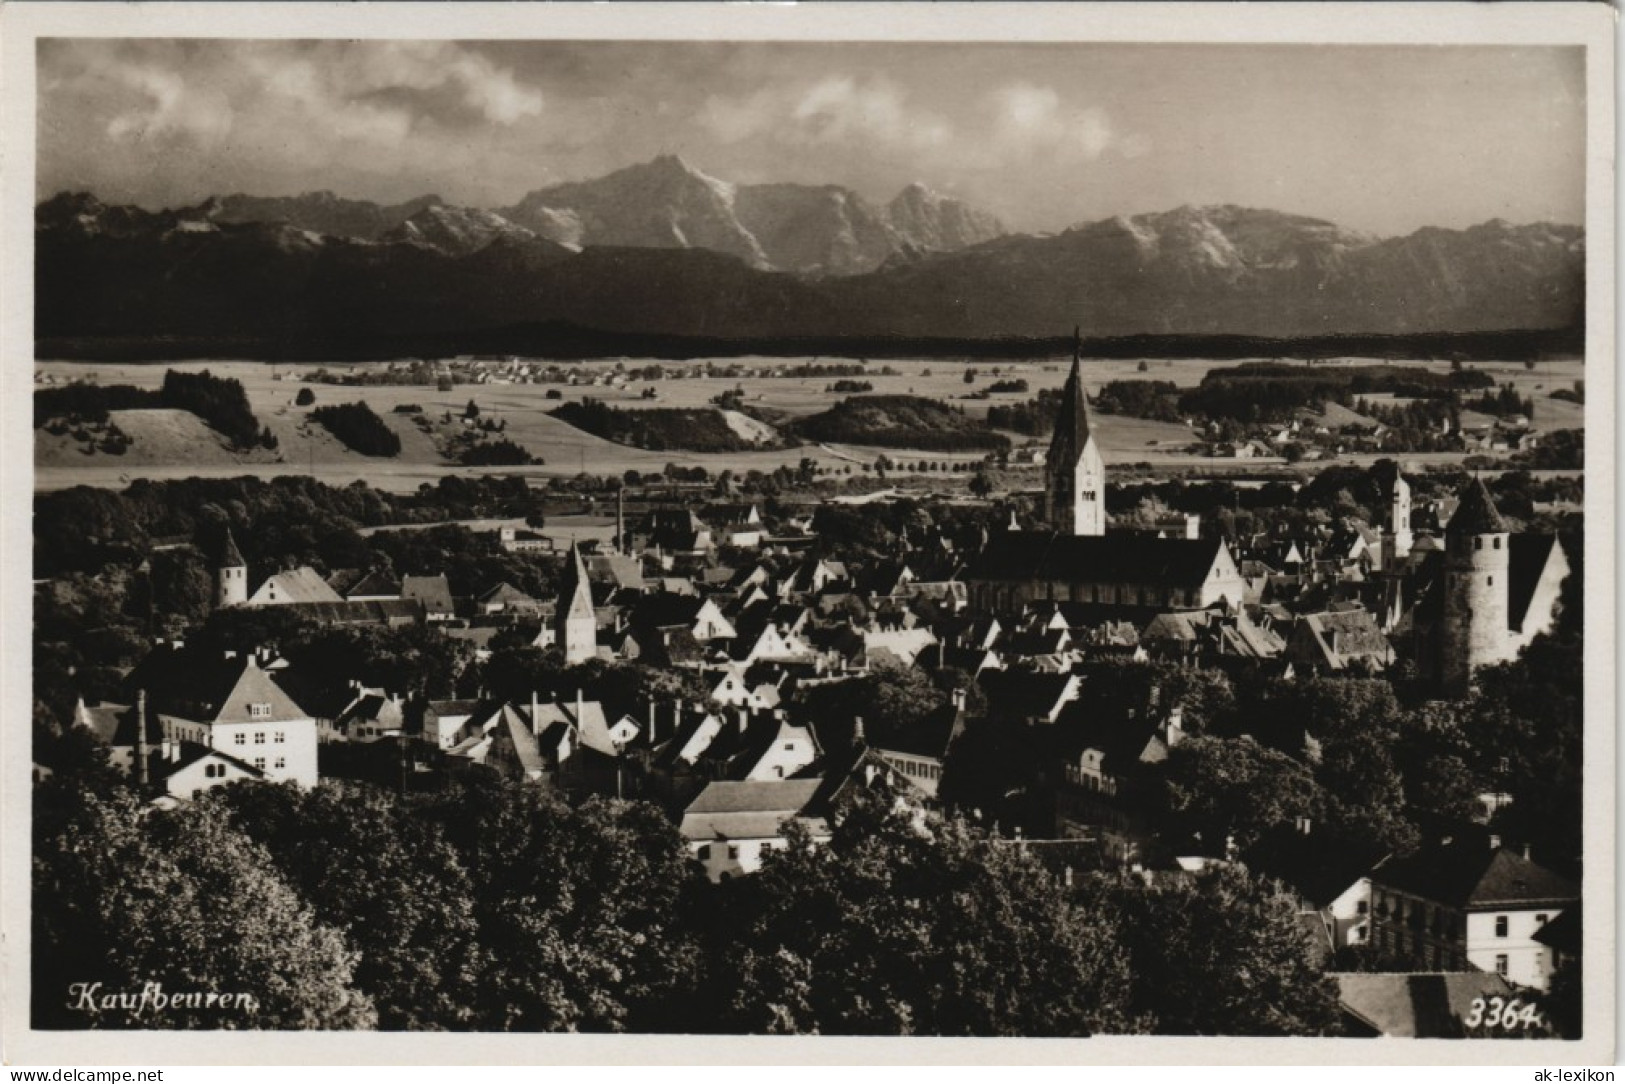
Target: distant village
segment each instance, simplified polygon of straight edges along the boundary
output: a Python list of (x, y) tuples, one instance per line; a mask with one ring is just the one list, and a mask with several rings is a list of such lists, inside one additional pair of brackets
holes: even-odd
[[(1160, 837), (1144, 823), (1151, 773), (1193, 738), (1188, 702), (1157, 683), (1102, 701), (1097, 663), (1160, 663), (1172, 673), (1248, 674), (1250, 680), (1403, 675), (1445, 704), (1468, 696), (1480, 669), (1509, 661), (1554, 624), (1570, 558), (1555, 535), (1514, 532), (1477, 477), (1452, 496), (1415, 502), (1403, 473), (1388, 473), (1380, 522), (1346, 520), (1290, 536), (1222, 537), (1194, 514), (1117, 526), (1106, 515), (1107, 472), (1075, 360), (1042, 466), (1041, 523), (909, 526), (879, 559), (848, 560), (811, 512), (770, 523), (755, 502), (729, 500), (603, 516), (595, 533), (513, 523), (487, 529), (500, 550), (558, 561), (557, 590), (539, 598), (506, 581), (458, 595), (445, 574), (397, 575), (383, 568), (254, 568), (229, 530), (209, 541), (216, 611), (280, 611), (326, 627), (426, 628), (488, 660), (496, 646), (537, 648), (567, 667), (628, 663), (683, 675), (704, 696), (658, 696), (611, 711), (602, 696), (534, 689), (520, 696), (427, 697), (418, 687), (314, 684), (272, 644), (209, 655), (182, 637), (159, 643), (127, 675), (123, 702), (79, 700), (73, 722), (107, 748), (113, 765), (156, 804), (174, 806), (236, 781), (314, 785), (347, 773), (421, 788), (434, 778), (480, 771), (570, 795), (646, 799), (663, 809), (712, 883), (756, 874), (792, 821), (816, 840), (829, 838), (846, 794), (872, 790), (923, 818), (950, 813), (1040, 856), (1061, 883), (1103, 866), (1169, 879), (1239, 860), (1235, 836)], [(1489, 828), (1511, 796), (1486, 788), (1469, 818), (1435, 831), (1410, 853), (1316, 845), (1317, 824), (1301, 816), (1273, 868), (1327, 964), (1353, 948), (1379, 953), (1396, 967), (1341, 977), (1342, 1008), (1356, 1032), (1415, 1035), (1419, 1020), (1393, 1009), (1416, 973), (1438, 974), (1446, 1001), (1543, 990), (1579, 945), (1579, 887)], [(969, 730), (996, 725), (1034, 742), (1050, 782), (1037, 820), (951, 800), (956, 750)], [(849, 706), (837, 717), (795, 709), (846, 683), (911, 675), (954, 685), (938, 707), (889, 728)], [(1382, 428), (1350, 414), (1292, 423), (1275, 436), (1360, 429), (1377, 438)], [(488, 380), (575, 380), (576, 374), (514, 365), (477, 370)]]

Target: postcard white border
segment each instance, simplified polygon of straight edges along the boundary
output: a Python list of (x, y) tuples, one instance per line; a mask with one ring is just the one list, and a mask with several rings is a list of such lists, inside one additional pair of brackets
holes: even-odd
[(1585, 1039), (1577, 1043), (1133, 1037), (1078, 1040), (968, 1040), (357, 1033), (160, 1033), (36, 1032), (28, 1027), (30, 761), (29, 744), (31, 517), (25, 513), (32, 491), (31, 392), (33, 255), (35, 40), (42, 37), (165, 37), (908, 41), (1582, 45), (1587, 48), (1587, 379), (1593, 411), (1614, 405), (1615, 9), (1601, 3), (1287, 3), (1256, 6), (1220, 3), (754, 4), (699, 3), (413, 4), (11, 3), (0, 6), (0, 343), (6, 363), (0, 373), (10, 423), (3, 430), (5, 515), (0, 517), (1, 692), (7, 721), (0, 731), (0, 796), (4, 839), (0, 908), (3, 945), (5, 1061), (20, 1064), (650, 1064), (1197, 1064), (1612, 1064), (1615, 1057), (1615, 611), (1614, 450), (1612, 424), (1587, 425), (1586, 704)]

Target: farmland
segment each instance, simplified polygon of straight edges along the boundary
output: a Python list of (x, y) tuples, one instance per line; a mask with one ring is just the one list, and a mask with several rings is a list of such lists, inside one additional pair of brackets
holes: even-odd
[[(114, 365), (44, 360), (36, 365), (37, 378), (58, 384), (76, 380), (157, 388), (167, 367), (192, 372), (203, 370), (242, 381), (254, 412), (277, 439), (277, 452), (241, 458), (205, 447), (200, 454), (174, 457), (135, 444), (127, 456), (85, 455), (61, 441), (36, 441), (36, 488), (51, 489), (80, 484), (115, 486), (127, 484), (135, 467), (143, 477), (232, 476), (247, 473), (305, 473), (337, 485), (361, 479), (390, 490), (409, 490), (450, 472), (540, 476), (660, 471), (668, 464), (743, 472), (797, 465), (805, 458), (833, 471), (875, 462), (883, 453), (894, 462), (980, 460), (981, 453), (924, 453), (835, 445), (819, 445), (710, 454), (639, 450), (596, 438), (548, 414), (562, 404), (590, 397), (623, 409), (707, 407), (720, 392), (740, 388), (745, 406), (802, 417), (825, 410), (842, 395), (827, 391), (830, 379), (761, 376), (634, 380), (615, 387), (606, 381), (619, 365), (634, 370), (647, 362), (631, 360), (579, 362), (573, 368), (606, 378), (599, 384), (461, 383), (444, 392), (431, 385), (349, 387), (305, 384), (300, 378), (322, 366), (229, 361)], [(1047, 362), (1017, 361), (887, 360), (896, 375), (879, 375), (879, 362), (866, 377), (876, 395), (917, 395), (951, 403), (972, 418), (984, 418), (990, 404), (1021, 401), (1064, 382), (1067, 362), (1059, 358)], [(529, 467), (458, 468), (444, 460), (432, 439), (395, 407), (411, 403), (433, 419), (462, 415), (470, 401), (504, 426), (501, 436), (524, 446), (543, 463)], [(1187, 453), (1191, 435), (1184, 425), (1097, 414), (1096, 427), (1108, 463), (1145, 462), (1161, 468), (1256, 467), (1260, 462), (1228, 463)], [(1583, 361), (1544, 362), (1532, 371), (1514, 363), (1470, 363), (1536, 400), (1536, 425), (1545, 430), (1582, 427), (1585, 408), (1547, 395), (1584, 377)], [(315, 406), (364, 400), (401, 436), (401, 456), (378, 460), (350, 451), (308, 418)], [(1133, 359), (1085, 362), (1085, 382), (1092, 391), (1109, 380), (1148, 378), (1194, 387), (1210, 369), (1240, 362), (1207, 360), (1149, 361), (1144, 372)], [(1001, 379), (1025, 379), (1029, 390), (973, 399), (966, 396)], [(759, 370), (774, 369), (794, 361), (746, 357), (725, 362)], [(315, 403), (296, 407), (295, 396), (302, 387), (313, 388)], [(683, 362), (665, 367), (699, 372), (703, 362)], [(1445, 362), (1415, 362), (1435, 371), (1447, 368)], [(965, 383), (967, 367), (977, 371), (974, 383)], [(1009, 433), (1018, 448), (1026, 439)]]

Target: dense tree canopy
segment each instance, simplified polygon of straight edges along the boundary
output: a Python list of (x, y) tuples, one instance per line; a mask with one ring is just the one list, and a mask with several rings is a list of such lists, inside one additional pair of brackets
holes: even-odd
[(720, 1030), (841, 1034), (1072, 1036), (1135, 1030), (1138, 1021), (1126, 1012), (1122, 995), (1130, 975), (1114, 931), (1072, 905), (1050, 874), (1015, 846), (976, 840), (952, 825), (938, 825), (930, 835), (878, 802), (849, 809), (827, 848), (795, 836), (788, 850), (770, 856), (759, 875), (735, 882), (715, 917), (712, 933), (717, 972), (712, 982)]

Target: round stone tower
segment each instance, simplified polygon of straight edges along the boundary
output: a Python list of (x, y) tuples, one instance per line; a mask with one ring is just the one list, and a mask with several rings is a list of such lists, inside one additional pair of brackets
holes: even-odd
[(1445, 532), (1445, 556), (1443, 608), (1439, 633), (1441, 683), (1448, 694), (1461, 695), (1467, 691), (1475, 668), (1508, 660), (1513, 655), (1509, 626), (1509, 531), (1481, 480), (1474, 478), (1466, 487)]
[(223, 608), (245, 604), (248, 598), (247, 583), (247, 566), (228, 527), (222, 549), (217, 575), (216, 608)]

